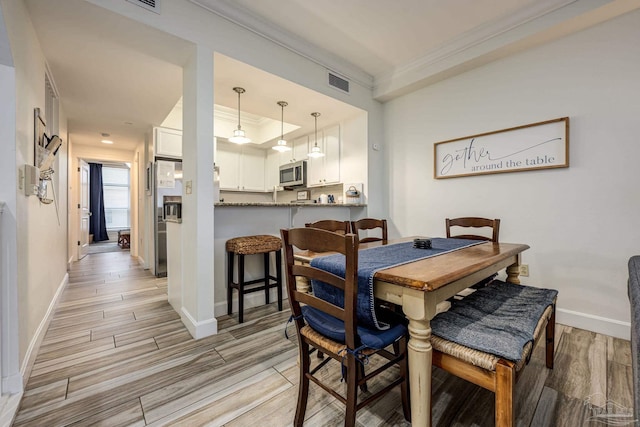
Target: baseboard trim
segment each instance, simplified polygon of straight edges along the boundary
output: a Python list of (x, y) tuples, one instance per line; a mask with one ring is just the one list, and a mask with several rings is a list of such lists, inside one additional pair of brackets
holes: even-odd
[(12, 425), (18, 410), (23, 394), (24, 393), (20, 392), (15, 394), (5, 394), (0, 397), (0, 427), (8, 427)]
[(598, 333), (622, 339), (629, 340), (631, 335), (631, 328), (630, 323), (585, 313), (562, 309), (556, 309), (556, 321), (561, 324), (587, 330)]
[(5, 392), (13, 394), (18, 393), (23, 391), (23, 377), (21, 373), (15, 373), (15, 374), (2, 378), (2, 386), (1, 390)]
[(51, 302), (45, 315), (39, 325), (30, 343), (24, 358), (21, 370), (21, 374), (25, 384), (29, 377), (34, 364), (37, 353), (40, 346), (46, 333), (54, 312), (58, 304), (60, 298), (68, 282), (69, 278), (68, 271), (63, 278)]
[[(245, 294), (244, 307), (246, 309), (265, 305), (264, 292), (256, 292), (249, 294)], [(223, 301), (215, 303), (214, 308), (214, 313), (216, 317), (219, 317), (227, 314), (227, 301), (223, 299)], [(238, 294), (234, 290), (233, 297), (233, 313), (238, 313)], [(277, 302), (277, 289), (270, 289), (270, 303)], [(283, 290), (283, 300), (287, 300), (286, 286)]]
[(182, 307), (180, 313), (182, 322), (195, 340), (207, 337), (212, 335), (216, 335), (218, 331), (217, 324), (217, 320), (215, 317), (199, 322), (194, 319), (185, 307)]

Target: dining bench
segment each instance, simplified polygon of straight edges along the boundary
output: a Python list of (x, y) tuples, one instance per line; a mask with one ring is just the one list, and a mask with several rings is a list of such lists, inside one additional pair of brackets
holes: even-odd
[(546, 367), (553, 369), (556, 291), (514, 284), (496, 280), (487, 286), (477, 290), (461, 300), (453, 301), (451, 308), (447, 311), (439, 314), (431, 320), (432, 332), (431, 343), (433, 347), (432, 364), (452, 374), (491, 391), (495, 394), (495, 425), (501, 427), (514, 426), (514, 385), (530, 359), (533, 350), (545, 331), (546, 339)]

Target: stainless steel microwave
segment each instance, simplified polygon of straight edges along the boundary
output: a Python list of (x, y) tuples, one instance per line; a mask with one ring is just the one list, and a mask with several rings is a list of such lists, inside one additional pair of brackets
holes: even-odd
[(289, 187), (306, 186), (307, 178), (307, 162), (303, 160), (286, 164), (279, 167), (279, 185), (283, 187)]

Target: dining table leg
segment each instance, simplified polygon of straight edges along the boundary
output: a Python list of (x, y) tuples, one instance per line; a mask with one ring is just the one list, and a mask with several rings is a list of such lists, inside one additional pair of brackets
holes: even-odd
[(432, 355), (432, 347), (430, 341), (431, 333), (430, 320), (418, 320), (410, 319), (409, 326), (408, 356), (410, 384), (411, 420), (411, 426), (431, 426), (431, 377)]
[(426, 297), (427, 293), (420, 291), (415, 292), (407, 291), (403, 296), (403, 311), (409, 320), (408, 331), (409, 329), (408, 356), (410, 389), (411, 423), (412, 427), (431, 427), (431, 391), (432, 359), (431, 331), (430, 321), (435, 315), (435, 303)]
[(507, 267), (506, 271), (507, 275), (506, 281), (510, 283), (517, 284), (521, 284), (519, 277), (520, 272), (520, 268), (521, 258), (519, 253), (516, 257), (516, 262)]

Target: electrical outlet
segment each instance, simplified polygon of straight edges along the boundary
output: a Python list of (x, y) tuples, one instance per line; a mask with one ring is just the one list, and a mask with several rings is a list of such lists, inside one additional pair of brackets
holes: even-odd
[(519, 275), (526, 277), (530, 276), (529, 275), (529, 268), (528, 264), (521, 264), (519, 267)]

